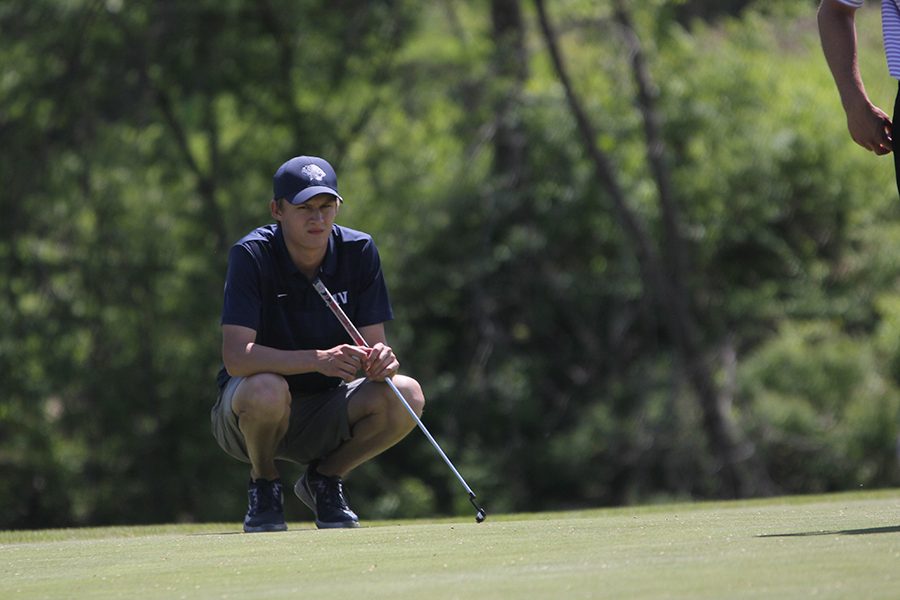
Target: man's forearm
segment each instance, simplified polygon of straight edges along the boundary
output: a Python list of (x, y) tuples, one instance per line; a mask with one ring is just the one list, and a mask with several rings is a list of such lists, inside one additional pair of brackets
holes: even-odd
[(226, 355), (225, 365), (229, 374), (233, 376), (247, 376), (265, 372), (289, 375), (318, 372), (319, 356), (319, 350), (303, 350), (289, 351), (277, 349), (250, 342), (240, 351), (231, 352)]
[(868, 100), (858, 66), (856, 33), (854, 17), (855, 9), (831, 0), (823, 0), (818, 11), (818, 26), (824, 55), (839, 92), (843, 107), (848, 113), (861, 104), (867, 104)]

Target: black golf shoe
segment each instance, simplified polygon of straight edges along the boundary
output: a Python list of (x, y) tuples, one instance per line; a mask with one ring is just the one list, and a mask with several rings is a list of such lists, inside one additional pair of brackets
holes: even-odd
[(284, 531), (288, 528), (284, 520), (283, 507), (283, 498), (282, 483), (279, 478), (271, 481), (262, 479), (251, 480), (248, 485), (248, 510), (244, 520), (243, 529), (246, 533)]
[(294, 492), (300, 500), (313, 511), (317, 528), (354, 528), (359, 526), (359, 521), (357, 516), (349, 507), (343, 492), (343, 483), (341, 477), (330, 477), (322, 475), (317, 472), (313, 463), (294, 485)]

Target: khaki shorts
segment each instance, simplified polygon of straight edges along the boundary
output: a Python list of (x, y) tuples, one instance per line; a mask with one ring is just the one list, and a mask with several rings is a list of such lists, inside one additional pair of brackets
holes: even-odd
[[(292, 394), (289, 428), (276, 452), (276, 459), (305, 464), (327, 456), (351, 437), (348, 413), (349, 398), (368, 380), (357, 379), (349, 383), (343, 383), (336, 388), (313, 394)], [(250, 462), (244, 438), (238, 424), (238, 416), (232, 411), (232, 402), (234, 395), (244, 378), (232, 377), (221, 392), (211, 412), (212, 433), (220, 446), (226, 453), (243, 462)]]

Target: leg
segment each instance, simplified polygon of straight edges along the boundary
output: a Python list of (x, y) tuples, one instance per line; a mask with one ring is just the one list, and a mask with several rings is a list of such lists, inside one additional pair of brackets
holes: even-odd
[(263, 373), (250, 376), (243, 380), (235, 392), (232, 402), (232, 410), (238, 418), (239, 427), (244, 437), (247, 451), (251, 464), (251, 479), (259, 479), (274, 480), (280, 478), (275, 462), (275, 454), (279, 444), (286, 432), (289, 424), (291, 397), (288, 385), (285, 379), (279, 375)]
[[(314, 512), (318, 528), (359, 527), (359, 518), (350, 508), (344, 495), (342, 478), (358, 465), (372, 458), (395, 444), (408, 434), (415, 424), (402, 402), (385, 383), (365, 382), (349, 395), (340, 406), (347, 409), (342, 414), (349, 426), (349, 438), (319, 460), (313, 461), (294, 487), (295, 494)], [(397, 376), (392, 380), (416, 414), (421, 415), (424, 405), (424, 397), (421, 389), (416, 381), (407, 377)]]
[[(368, 382), (351, 397), (348, 406), (348, 415), (353, 437), (322, 460), (316, 468), (322, 475), (344, 477), (354, 468), (376, 456), (400, 441), (415, 427), (415, 423), (406, 409), (386, 383)], [(425, 402), (424, 395), (417, 381), (411, 378), (397, 375), (392, 380), (415, 413), (421, 417)]]
[(898, 150), (900, 150), (900, 141), (898, 141), (898, 133), (900, 133), (900, 125), (898, 125), (898, 118), (900, 118), (900, 83), (898, 83), (898, 92), (895, 101), (894, 110), (892, 120), (891, 134), (894, 145), (893, 156), (895, 171), (895, 177), (898, 188), (898, 193), (900, 193), (900, 156), (898, 156)]

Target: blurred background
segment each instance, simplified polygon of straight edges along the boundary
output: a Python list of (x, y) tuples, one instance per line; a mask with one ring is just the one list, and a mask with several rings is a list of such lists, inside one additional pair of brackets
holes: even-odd
[[(219, 320), (228, 246), (269, 219), (270, 177), (283, 160), (302, 153), (323, 156), (335, 165), (346, 202), (339, 223), (370, 232), (379, 246), (396, 315), (387, 332), (405, 371), (422, 381), (429, 400), (424, 420), (490, 513), (818, 492), (897, 486), (900, 408), (900, 211), (891, 162), (854, 146), (817, 38), (816, 2), (729, 0), (434, 0), (4, 0), (0, 13), (0, 529), (243, 519), (248, 468), (220, 452), (208, 429), (220, 356)], [(417, 432), (348, 478), (350, 500), (363, 519), (469, 514), (465, 492), (421, 434)], [(877, 1), (858, 12), (863, 77), (874, 101), (890, 112), (897, 87), (884, 66)], [(286, 518), (308, 521), (309, 513), (291, 496)], [(283, 477), (292, 483), (301, 467), (283, 464)]]

